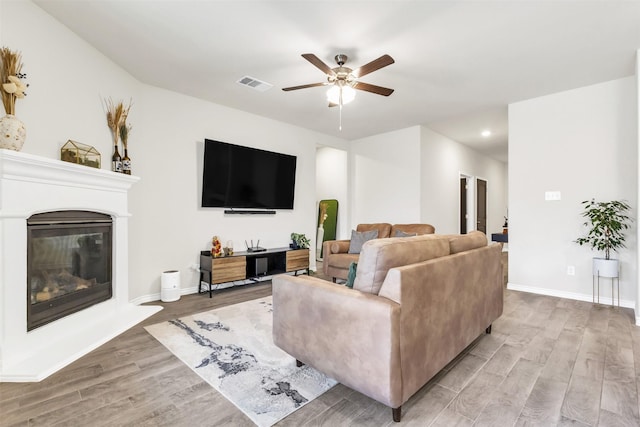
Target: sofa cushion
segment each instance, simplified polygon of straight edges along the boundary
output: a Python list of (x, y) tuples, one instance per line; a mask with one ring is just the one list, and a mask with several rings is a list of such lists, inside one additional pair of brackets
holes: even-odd
[(419, 236), (403, 238), (376, 239), (366, 242), (363, 246), (358, 262), (356, 278), (354, 284), (354, 289), (377, 295), (389, 269), (448, 255), (450, 251), (449, 237), (432, 234)]
[(364, 243), (370, 240), (378, 237), (378, 230), (373, 230), (360, 232), (352, 230), (348, 254), (359, 254)]
[(360, 224), (356, 227), (356, 231), (361, 232), (374, 230), (378, 230), (378, 234), (377, 238), (386, 238), (390, 236), (391, 228), (391, 224), (385, 223), (374, 223), (370, 224)]
[(407, 233), (403, 231), (398, 229), (393, 233), (392, 237), (412, 237), (417, 236), (417, 233)]
[(435, 229), (432, 225), (428, 224), (394, 224), (391, 228), (389, 236), (393, 237), (397, 237), (397, 231), (401, 231), (405, 233), (414, 233), (418, 235), (431, 234), (435, 234)]
[(487, 246), (488, 243), (486, 235), (483, 232), (475, 230), (477, 231), (472, 231), (467, 234), (454, 236), (450, 236), (450, 250), (451, 254), (454, 254), (485, 246)]

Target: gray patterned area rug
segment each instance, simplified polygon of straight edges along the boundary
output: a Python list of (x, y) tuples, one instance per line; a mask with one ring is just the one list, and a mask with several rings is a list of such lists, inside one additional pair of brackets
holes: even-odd
[(259, 426), (270, 426), (322, 394), (335, 385), (336, 381), (307, 366), (296, 367), (295, 359), (276, 347), (272, 339), (272, 299), (271, 296), (213, 310), (149, 326), (145, 329), (182, 361), (229, 400)]

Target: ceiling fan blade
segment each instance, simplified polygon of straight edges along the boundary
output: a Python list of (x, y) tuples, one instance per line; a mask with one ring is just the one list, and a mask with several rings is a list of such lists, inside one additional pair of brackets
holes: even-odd
[(385, 96), (391, 95), (394, 91), (394, 89), (387, 88), (383, 87), (362, 82), (356, 82), (353, 89), (361, 90)]
[(329, 102), (328, 107), (336, 107), (340, 105), (332, 102)]
[(335, 76), (335, 72), (326, 64), (315, 55), (310, 53), (306, 53), (308, 54), (302, 54), (302, 57), (309, 61), (312, 64), (329, 76)]
[(360, 67), (351, 73), (358, 78), (377, 70), (389, 65), (393, 64), (395, 62), (393, 58), (386, 54), (379, 58), (372, 61)]
[(314, 87), (323, 86), (327, 85), (329, 83), (323, 82), (319, 83), (315, 83), (302, 85), (298, 86), (288, 87), (281, 89), (284, 91), (289, 91), (302, 89)]

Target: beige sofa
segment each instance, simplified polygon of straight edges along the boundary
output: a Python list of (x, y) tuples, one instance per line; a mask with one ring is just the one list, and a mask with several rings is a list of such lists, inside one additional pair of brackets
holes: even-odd
[(314, 277), (281, 275), (273, 277), (273, 337), (276, 345), (297, 359), (299, 364), (305, 363), (346, 385), (392, 408), (394, 421), (399, 421), (403, 404), (483, 332), (491, 333), (491, 323), (503, 313), (503, 298), (501, 244), (487, 245), (486, 236), (479, 231), (460, 236), (427, 235), (412, 237), (370, 240), (363, 245), (353, 289)]
[[(323, 242), (323, 273), (327, 276), (332, 278), (334, 282), (338, 279), (347, 280), (349, 267), (352, 262), (358, 262), (359, 254), (348, 253), (350, 245), (350, 240), (331, 240)], [(377, 238), (382, 238), (395, 237), (398, 231), (409, 234), (413, 234), (422, 235), (435, 233), (435, 228), (429, 224), (396, 224), (392, 225), (387, 223), (374, 223), (372, 224), (359, 224), (356, 229), (357, 232), (364, 232), (374, 230), (378, 230), (378, 234)]]

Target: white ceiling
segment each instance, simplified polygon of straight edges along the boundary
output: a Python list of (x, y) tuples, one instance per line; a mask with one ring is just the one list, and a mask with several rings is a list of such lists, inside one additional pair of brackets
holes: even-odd
[[(421, 124), (506, 162), (507, 156), (507, 104), (635, 74), (635, 51), (640, 48), (640, 1), (289, 1), (177, 1), (155, 0), (121, 1), (34, 0), (41, 7), (142, 82), (349, 140)], [(333, 68), (336, 53), (349, 55), (348, 67), (356, 68), (384, 54), (392, 55), (396, 63), (363, 77), (362, 81), (396, 89), (389, 98), (359, 91), (354, 102), (343, 107), (343, 131), (338, 130), (338, 108), (327, 108), (324, 87), (282, 92), (283, 87), (324, 81), (324, 74), (299, 55), (312, 52)], [(235, 83), (245, 75), (273, 84), (273, 88), (263, 93)], [(491, 128), (493, 135), (484, 139), (479, 132)]]

